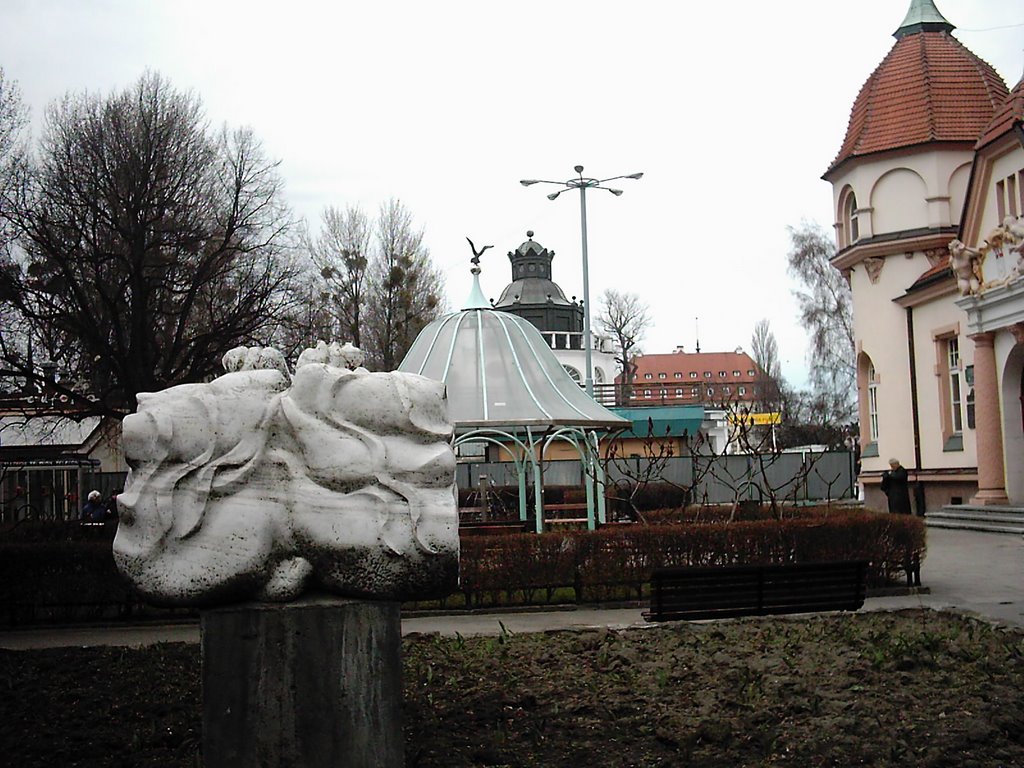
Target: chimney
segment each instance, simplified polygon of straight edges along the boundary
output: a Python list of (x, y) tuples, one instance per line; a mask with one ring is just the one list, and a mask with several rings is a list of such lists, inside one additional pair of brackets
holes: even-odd
[(677, 345), (675, 348), (674, 353), (676, 354), (680, 354), (685, 353), (684, 345)]

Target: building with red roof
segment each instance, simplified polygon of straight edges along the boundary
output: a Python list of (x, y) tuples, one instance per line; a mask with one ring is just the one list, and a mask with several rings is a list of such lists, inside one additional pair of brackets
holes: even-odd
[(992, 67), (956, 40), (954, 27), (930, 0), (912, 0), (889, 53), (869, 76), (854, 100), (846, 133), (823, 178), (832, 184), (837, 248), (833, 263), (850, 281), (853, 298), (864, 485), (870, 505), (886, 507), (879, 481), (895, 457), (912, 473), (918, 511), (963, 504), (1024, 504), (1024, 417), (1024, 193), (1024, 84), (1010, 91)]
[[(675, 352), (666, 354), (646, 354), (635, 357), (633, 361), (634, 369), (631, 379), (630, 399), (632, 404), (661, 404), (672, 405), (693, 403), (711, 406), (727, 404), (742, 404), (753, 405), (759, 397), (760, 375), (756, 364), (748, 354), (739, 349), (733, 352), (689, 353), (678, 347)], [(622, 383), (620, 374), (616, 383)]]

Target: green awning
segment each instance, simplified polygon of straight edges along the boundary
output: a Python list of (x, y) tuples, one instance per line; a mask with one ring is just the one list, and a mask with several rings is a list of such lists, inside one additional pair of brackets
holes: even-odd
[(609, 409), (614, 413), (631, 421), (631, 427), (620, 436), (645, 438), (652, 434), (655, 438), (668, 436), (678, 437), (684, 434), (695, 437), (699, 432), (705, 416), (704, 407), (700, 405), (681, 405), (677, 406), (633, 407), (613, 407)]

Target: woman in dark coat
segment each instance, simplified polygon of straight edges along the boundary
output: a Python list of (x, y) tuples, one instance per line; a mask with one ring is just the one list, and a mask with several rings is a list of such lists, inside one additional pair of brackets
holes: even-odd
[(890, 470), (882, 473), (881, 488), (888, 498), (888, 509), (889, 513), (911, 514), (911, 506), (909, 492), (908, 472), (900, 463), (898, 459), (893, 458), (889, 460)]

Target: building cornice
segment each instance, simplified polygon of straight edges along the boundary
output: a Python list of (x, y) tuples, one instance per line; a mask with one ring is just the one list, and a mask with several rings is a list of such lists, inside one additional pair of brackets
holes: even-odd
[(945, 248), (952, 239), (956, 237), (958, 230), (956, 226), (935, 228), (927, 227), (884, 234), (862, 239), (838, 252), (832, 259), (833, 266), (840, 270), (852, 268), (868, 258), (881, 257), (902, 253), (911, 253), (936, 248)]
[(987, 288), (981, 294), (964, 296), (956, 300), (955, 304), (968, 315), (968, 335), (987, 333), (1010, 328), (1024, 322), (1024, 277), (1019, 277), (1000, 285)]

